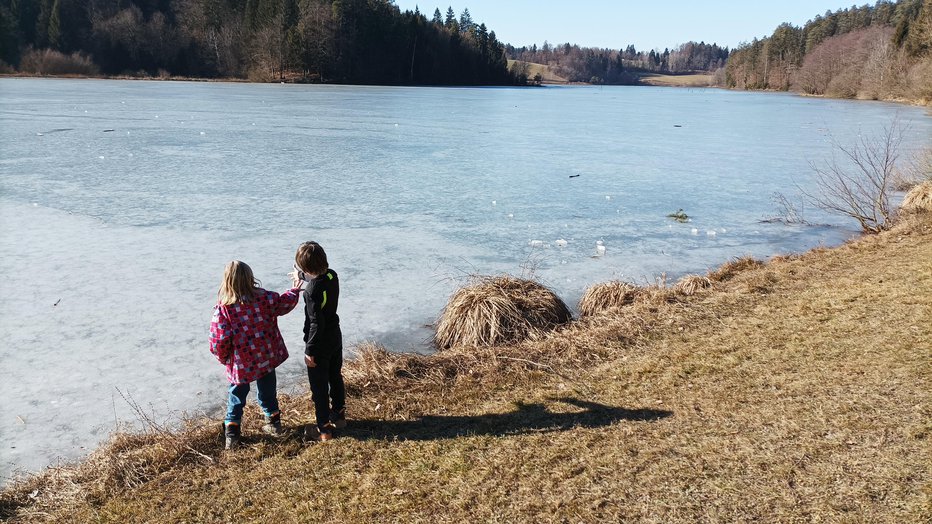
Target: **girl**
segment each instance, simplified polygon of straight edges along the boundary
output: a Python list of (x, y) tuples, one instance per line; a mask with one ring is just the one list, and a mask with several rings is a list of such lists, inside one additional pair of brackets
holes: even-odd
[(299, 301), (300, 282), (293, 278), (293, 288), (281, 295), (261, 288), (250, 267), (241, 261), (233, 261), (226, 265), (210, 327), (210, 350), (225, 367), (229, 384), (228, 406), (224, 424), (227, 450), (239, 445), (241, 420), (250, 382), (256, 382), (258, 402), (264, 413), (266, 422), (262, 429), (269, 434), (278, 435), (282, 433), (276, 390), (275, 368), (288, 358), (288, 353), (277, 323), (277, 317), (289, 313)]

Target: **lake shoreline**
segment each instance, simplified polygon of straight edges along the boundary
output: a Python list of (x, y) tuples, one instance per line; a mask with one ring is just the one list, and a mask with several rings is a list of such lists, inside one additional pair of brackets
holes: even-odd
[[(252, 403), (244, 420), (247, 447), (233, 453), (221, 452), (217, 420), (193, 421), (182, 433), (164, 432), (157, 423), (142, 435), (119, 435), (83, 462), (50, 470), (0, 490), (0, 515), (13, 521), (83, 520), (104, 513), (114, 520), (145, 520), (149, 514), (173, 520), (261, 519), (270, 507), (294, 520), (326, 515), (352, 521), (404, 515), (415, 521), (473, 516), (522, 520), (570, 514), (590, 520), (666, 515), (687, 520), (716, 519), (721, 504), (751, 520), (770, 515), (839, 518), (853, 513), (879, 520), (911, 520), (921, 515), (921, 485), (930, 468), (918, 458), (929, 443), (915, 436), (923, 424), (917, 411), (930, 399), (920, 379), (932, 328), (921, 320), (932, 305), (932, 270), (925, 263), (932, 255), (932, 214), (907, 216), (889, 232), (862, 236), (837, 248), (820, 248), (740, 270), (707, 292), (660, 301), (579, 321), (543, 340), (483, 350), (441, 352), (433, 356), (389, 355), (369, 347), (365, 359), (346, 363), (352, 411), (350, 428), (332, 444), (306, 444), (295, 434), (282, 440), (254, 436), (260, 419)], [(285, 425), (299, 430), (313, 417), (308, 397), (282, 399)], [(287, 487), (242, 504), (247, 486)], [(806, 467), (804, 486), (785, 482), (786, 468)], [(487, 374), (472, 374), (469, 361), (499, 359)], [(696, 505), (681, 496), (687, 485), (705, 501)], [(322, 503), (312, 507), (290, 504), (313, 494)], [(884, 489), (895, 499), (876, 500), (873, 489)], [(348, 505), (344, 485), (359, 487)], [(522, 464), (511, 476), (500, 464)], [(559, 491), (546, 481), (555, 476), (562, 479)], [(744, 488), (721, 492), (724, 481)], [(835, 445), (835, 437), (858, 444)], [(563, 411), (561, 402), (582, 407)], [(558, 496), (569, 488), (571, 499)]]
[[(177, 82), (218, 83), (268, 85), (281, 84), (302, 85), (370, 87), (453, 88), (500, 88), (504, 87), (525, 88), (572, 86), (613, 87), (664, 87), (684, 89), (717, 89), (735, 92), (778, 93), (789, 94), (805, 98), (832, 100), (841, 100), (857, 102), (880, 102), (932, 109), (932, 100), (926, 101), (900, 98), (892, 99), (841, 98), (822, 95), (811, 95), (798, 92), (767, 89), (763, 90), (752, 90), (731, 88), (713, 85), (666, 83), (654, 83), (642, 81), (636, 84), (600, 85), (583, 82), (567, 82), (545, 81), (538, 85), (442, 85), (420, 84), (347, 84), (320, 82), (272, 81), (266, 82), (257, 82), (241, 78), (167, 77), (145, 77), (118, 75), (113, 76), (101, 75), (94, 76), (80, 75), (35, 75), (16, 73), (1, 73), (0, 78), (23, 79), (102, 80), (148, 81), (157, 82)], [(669, 75), (651, 74), (647, 77), (658, 77), (697, 76), (695, 75)]]

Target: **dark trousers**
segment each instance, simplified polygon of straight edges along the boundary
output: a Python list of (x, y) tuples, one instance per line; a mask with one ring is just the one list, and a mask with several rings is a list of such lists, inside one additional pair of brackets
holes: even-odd
[(324, 426), (329, 422), (336, 419), (338, 415), (345, 407), (345, 387), (342, 375), (342, 366), (343, 362), (342, 347), (340, 347), (329, 356), (315, 357), (316, 367), (308, 368), (308, 374), (315, 410), (317, 424), (320, 431), (325, 431)]

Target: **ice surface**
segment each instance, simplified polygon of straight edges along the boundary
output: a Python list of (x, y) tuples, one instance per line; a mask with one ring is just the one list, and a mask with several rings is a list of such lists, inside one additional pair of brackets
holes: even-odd
[[(928, 139), (932, 126), (920, 109), (725, 91), (610, 88), (444, 89), (0, 79), (0, 295), (0, 366), (13, 381), (0, 405), (1, 482), (18, 468), (33, 472), (60, 459), (76, 459), (107, 437), (118, 421), (135, 421), (120, 391), (161, 419), (184, 412), (217, 414), (225, 403), (223, 369), (207, 351), (207, 328), (224, 263), (234, 258), (249, 262), (267, 289), (284, 290), (297, 244), (310, 239), (321, 241), (342, 281), (341, 314), (347, 348), (372, 340), (399, 351), (429, 351), (430, 327), (452, 291), (474, 274), (509, 273), (537, 278), (573, 306), (590, 284), (615, 278), (645, 284), (664, 272), (669, 278), (706, 270), (739, 255), (768, 256), (839, 243), (855, 232), (843, 221), (806, 209), (806, 219), (825, 226), (808, 227), (759, 222), (775, 213), (770, 194), (809, 184), (809, 162), (830, 157), (829, 129), (838, 141), (885, 126), (896, 112), (909, 127), (908, 148)], [(301, 314), (298, 310), (279, 322), (293, 356), (301, 354)], [(283, 389), (305, 389), (300, 360), (293, 357), (281, 367)], [(689, 224), (673, 223), (666, 215), (681, 207), (692, 217)], [(687, 125), (674, 131), (667, 124), (673, 117)]]

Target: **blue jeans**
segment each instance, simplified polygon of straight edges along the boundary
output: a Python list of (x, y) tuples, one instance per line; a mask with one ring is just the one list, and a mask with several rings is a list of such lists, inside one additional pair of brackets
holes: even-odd
[[(255, 382), (257, 390), (257, 396), (258, 402), (265, 415), (269, 417), (279, 412), (276, 390), (276, 375), (274, 369)], [(229, 385), (228, 407), (225, 422), (239, 424), (242, 418), (243, 411), (250, 388), (249, 383), (244, 384), (233, 384)]]

